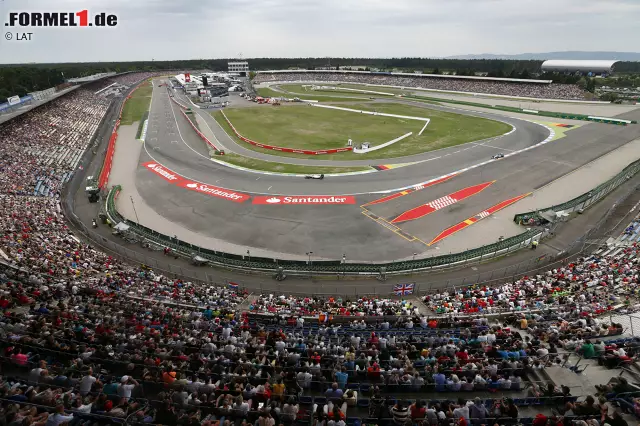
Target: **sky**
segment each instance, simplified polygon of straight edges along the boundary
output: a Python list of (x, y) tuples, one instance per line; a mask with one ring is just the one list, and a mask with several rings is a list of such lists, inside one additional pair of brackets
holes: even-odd
[[(0, 0), (0, 19), (3, 35), (0, 39), (0, 63), (117, 61), (255, 57), (442, 57), (466, 54), (494, 53), (505, 54), (575, 50), (598, 51), (638, 51), (640, 44), (640, 0), (234, 0)], [(116, 28), (18, 28), (5, 26), (11, 12), (76, 12), (87, 8), (90, 16), (100, 12), (115, 14), (119, 20)], [(19, 40), (24, 32), (32, 32), (31, 40)]]

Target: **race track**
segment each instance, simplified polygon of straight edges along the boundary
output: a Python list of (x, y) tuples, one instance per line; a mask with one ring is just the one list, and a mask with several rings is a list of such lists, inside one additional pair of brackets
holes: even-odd
[[(213, 238), (244, 246), (300, 255), (312, 250), (314, 258), (339, 259), (346, 252), (350, 260), (385, 261), (439, 254), (437, 244), (428, 247), (429, 242), (445, 229), (506, 200), (529, 193), (640, 136), (640, 127), (634, 126), (622, 127), (592, 123), (572, 130), (562, 139), (550, 141), (550, 128), (531, 122), (495, 113), (463, 110), (442, 106), (403, 101), (416, 106), (490, 118), (509, 123), (516, 130), (504, 136), (388, 161), (374, 160), (374, 164), (417, 163), (412, 165), (361, 175), (330, 177), (320, 180), (245, 172), (210, 161), (207, 149), (175, 103), (171, 102), (166, 88), (154, 84), (148, 131), (136, 174), (137, 189), (147, 204), (174, 224)], [(192, 108), (226, 149), (242, 155), (274, 161), (319, 165), (362, 165), (364, 160), (345, 162), (276, 157), (250, 150), (231, 139), (217, 124), (208, 111)], [(333, 200), (345, 200), (346, 204), (312, 205), (286, 202), (284, 196), (334, 196)], [(458, 172), (451, 179), (417, 190), (416, 185)], [(170, 181), (150, 169), (150, 164), (177, 176), (176, 180)], [(361, 206), (397, 193), (406, 188), (411, 188), (406, 195), (394, 196), (387, 201)], [(638, 119), (640, 113), (633, 111), (620, 118)], [(500, 152), (506, 155), (505, 159), (491, 160), (491, 156)], [(206, 184), (207, 192), (200, 191), (201, 184)], [(487, 236), (487, 244), (498, 236)], [(391, 223), (401, 217), (411, 219)], [(172, 231), (158, 229), (167, 234)], [(474, 192), (483, 183), (482, 189)]]

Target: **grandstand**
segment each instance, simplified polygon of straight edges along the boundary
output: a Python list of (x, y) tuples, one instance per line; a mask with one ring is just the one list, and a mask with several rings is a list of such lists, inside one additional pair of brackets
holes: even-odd
[(336, 82), (393, 86), (431, 90), (486, 94), (514, 97), (575, 100), (585, 100), (585, 93), (577, 85), (567, 84), (555, 84), (548, 80), (536, 80), (444, 75), (396, 73), (383, 73), (359, 71), (323, 71), (319, 70), (311, 71), (298, 70), (294, 71), (283, 70), (279, 71), (259, 71), (253, 83), (284, 82)]

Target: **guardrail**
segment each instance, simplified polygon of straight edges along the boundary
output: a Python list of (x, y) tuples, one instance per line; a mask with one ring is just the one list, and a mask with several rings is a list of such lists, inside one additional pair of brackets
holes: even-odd
[(544, 219), (541, 215), (542, 212), (561, 212), (570, 213), (585, 210), (597, 202), (623, 183), (637, 174), (640, 170), (640, 160), (637, 160), (627, 166), (620, 172), (610, 179), (591, 190), (573, 199), (563, 203), (535, 211), (517, 214), (514, 217), (514, 222), (520, 224), (524, 224), (531, 219), (536, 220)]
[(531, 245), (532, 241), (541, 239), (546, 235), (546, 231), (538, 229), (530, 229), (518, 235), (487, 245), (460, 253), (438, 256), (422, 259), (380, 263), (359, 263), (353, 262), (345, 263), (340, 260), (318, 261), (304, 261), (237, 255), (203, 248), (161, 233), (139, 224), (120, 215), (116, 208), (115, 199), (121, 187), (116, 185), (109, 191), (106, 201), (105, 209), (110, 220), (114, 225), (121, 222), (129, 225), (132, 232), (154, 244), (170, 248), (174, 253), (190, 259), (196, 255), (215, 265), (261, 272), (276, 272), (280, 268), (289, 274), (346, 275), (376, 275), (382, 272), (390, 275), (411, 272), (429, 271), (469, 264), (503, 256)]

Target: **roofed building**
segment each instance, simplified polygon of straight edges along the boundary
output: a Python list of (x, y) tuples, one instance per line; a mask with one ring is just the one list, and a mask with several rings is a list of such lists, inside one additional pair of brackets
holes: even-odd
[(613, 66), (618, 60), (548, 60), (543, 62), (541, 67), (544, 72), (553, 72), (572, 73), (579, 72), (583, 74), (588, 74), (590, 73), (594, 75), (603, 74), (613, 74)]

